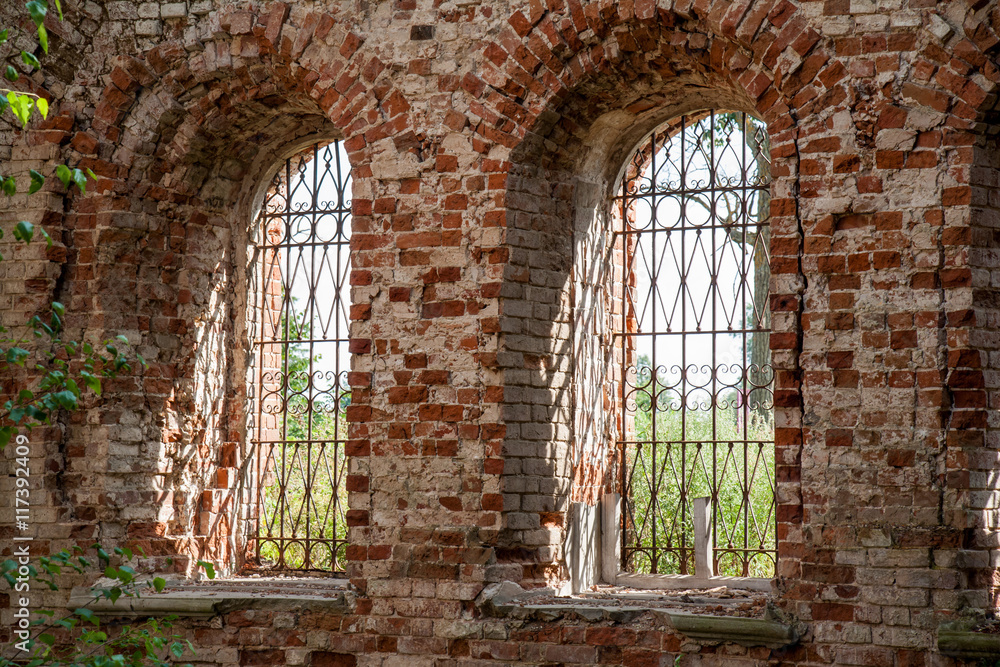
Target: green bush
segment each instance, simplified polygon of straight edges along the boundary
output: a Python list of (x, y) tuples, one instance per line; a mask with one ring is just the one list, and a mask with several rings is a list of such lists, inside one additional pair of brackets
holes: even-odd
[[(756, 412), (732, 406), (733, 401), (722, 400), (704, 410), (680, 409), (679, 400), (672, 402), (662, 398), (654, 411), (648, 399), (639, 401), (634, 414), (634, 441), (626, 453), (627, 498), (626, 538), (631, 561), (626, 564), (630, 572), (693, 573), (694, 532), (691, 514), (693, 498), (711, 497), (717, 575), (773, 577), (775, 542), (773, 423)], [(681, 557), (687, 561), (682, 568)]]
[[(110, 630), (102, 629), (101, 621), (88, 604), (59, 617), (51, 610), (37, 610), (33, 612), (43, 618), (26, 619), (15, 628), (14, 655), (0, 656), (0, 667), (168, 667), (194, 649), (189, 641), (171, 632), (174, 617), (150, 618)], [(59, 591), (58, 579), (66, 570), (79, 574), (102, 573), (109, 583), (92, 589), (93, 598), (90, 604), (105, 599), (115, 603), (124, 598), (139, 598), (143, 592), (160, 593), (166, 586), (166, 581), (159, 577), (141, 580), (132, 564), (135, 554), (126, 547), (115, 548), (112, 555), (95, 543), (91, 548), (93, 555), (88, 558), (82, 548), (76, 547), (39, 559), (40, 567), (8, 560), (0, 564), (0, 573), (12, 591), (12, 600), (28, 595), (32, 584), (54, 591)], [(210, 579), (215, 577), (214, 568), (210, 563), (198, 561)]]

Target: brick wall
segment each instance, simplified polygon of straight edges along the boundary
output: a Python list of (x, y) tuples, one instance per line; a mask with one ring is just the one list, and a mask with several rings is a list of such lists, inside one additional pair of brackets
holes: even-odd
[(608, 432), (597, 387), (609, 378), (598, 305), (613, 287), (597, 251), (607, 248), (608, 197), (629, 153), (646, 132), (678, 114), (713, 107), (745, 110), (766, 121), (772, 142), (771, 246), (779, 555), (775, 605), (810, 627), (801, 647), (783, 654), (725, 646), (686, 649), (687, 660), (921, 665), (940, 621), (995, 604), (996, 504), (995, 252), (998, 13), (996, 2), (679, 0), (430, 3), (219, 3), (116, 3), (72, 7), (56, 35), (46, 87), (57, 94), (49, 120), (23, 135), (0, 127), (4, 169), (20, 173), (58, 157), (93, 169), (101, 177), (84, 198), (53, 186), (29, 201), (5, 201), (4, 219), (26, 216), (46, 224), (58, 243), (46, 253), (37, 247), (0, 266), (5, 323), (55, 297), (68, 305), (72, 334), (127, 336), (151, 365), (109, 385), (103, 397), (40, 436), (37, 452), (39, 549), (77, 542), (139, 542), (155, 557), (149, 566), (167, 570), (165, 556), (207, 557), (234, 568), (243, 535), (232, 533), (233, 475), (246, 453), (246, 247), (255, 196), (284, 148), (318, 134), (343, 138), (354, 169), (348, 576), (365, 597), (354, 619), (312, 630), (316, 647), (263, 638), (274, 620), (219, 619), (194, 634), (203, 647), (232, 646), (213, 660), (221, 663), (310, 662), (393, 664), (396, 654), (472, 664), (486, 652), (503, 661), (583, 662), (667, 664), (682, 640), (659, 630), (620, 629), (607, 635), (560, 622), (523, 627), (479, 618), (471, 602), (488, 582), (555, 583), (567, 577), (565, 543), (571, 501), (591, 503), (608, 483)]

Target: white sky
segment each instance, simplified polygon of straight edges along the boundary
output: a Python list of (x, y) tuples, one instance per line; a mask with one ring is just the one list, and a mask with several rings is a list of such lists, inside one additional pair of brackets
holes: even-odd
[[(349, 276), (350, 272), (349, 248), (347, 244), (321, 246), (320, 242), (349, 241), (351, 232), (351, 213), (317, 215), (305, 213), (292, 219), (291, 243), (309, 242), (315, 223), (315, 246), (281, 250), (282, 272), (287, 272), (290, 261), (292, 278), (285, 276), (286, 285), (291, 280), (294, 306), (298, 313), (309, 312), (314, 328), (313, 338), (324, 338), (330, 341), (314, 344), (313, 355), (320, 355), (313, 368), (323, 375), (313, 377), (320, 390), (329, 388), (338, 369), (341, 375), (351, 369), (347, 343), (350, 296)], [(342, 142), (319, 149), (319, 159), (307, 164), (303, 183), (293, 171), (291, 201), (293, 210), (312, 210), (314, 206), (312, 193), (315, 179), (319, 184), (318, 209), (350, 207), (351, 185), (349, 171), (350, 165)], [(337, 156), (345, 182), (342, 207), (337, 189)], [(339, 295), (336, 287), (338, 283), (344, 286)], [(333, 153), (335, 145), (338, 150), (339, 156)], [(326, 162), (328, 157), (330, 161), (329, 171)], [(297, 157), (292, 163), (297, 166)]]

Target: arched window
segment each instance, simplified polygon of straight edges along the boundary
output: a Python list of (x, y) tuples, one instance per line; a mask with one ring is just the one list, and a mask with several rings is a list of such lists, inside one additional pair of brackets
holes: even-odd
[(620, 530), (622, 569), (629, 573), (693, 574), (694, 536), (693, 499), (706, 496), (714, 542), (711, 552), (715, 575), (772, 577), (776, 558), (772, 370), (769, 347), (769, 156), (767, 131), (761, 122), (743, 112), (710, 111), (677, 118), (656, 130), (632, 155), (615, 202), (615, 304), (612, 309), (618, 427), (619, 480), (623, 498)]
[(320, 142), (286, 160), (273, 179), (253, 229), (249, 261), (248, 331), (252, 347), (248, 378), (249, 432), (253, 447), (253, 490), (247, 559), (260, 568), (343, 571), (346, 542), (346, 461), (344, 453), (347, 435), (344, 414), (350, 398), (346, 375), (349, 369), (348, 336), (351, 213), (349, 161), (340, 142)]

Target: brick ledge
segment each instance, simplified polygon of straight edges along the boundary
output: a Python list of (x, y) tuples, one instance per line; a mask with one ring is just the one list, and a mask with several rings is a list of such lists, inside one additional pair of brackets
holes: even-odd
[(671, 625), (679, 632), (692, 639), (703, 641), (720, 641), (731, 642), (746, 646), (765, 646), (771, 648), (781, 648), (796, 643), (800, 637), (793, 626), (773, 620), (732, 616), (716, 616), (683, 612), (663, 612), (669, 618)]
[[(288, 611), (315, 609), (330, 613), (348, 613), (353, 606), (354, 597), (349, 590), (347, 581), (339, 579), (319, 579), (297, 580), (282, 578), (235, 578), (223, 580), (194, 582), (170, 580), (162, 593), (145, 593), (140, 597), (120, 598), (115, 604), (106, 599), (95, 600), (89, 587), (78, 587), (73, 589), (68, 606), (73, 608), (86, 606), (99, 616), (174, 615), (186, 617), (209, 617), (232, 611), (254, 609)], [(94, 587), (105, 586), (99, 581)]]
[(656, 590), (675, 589), (688, 589), (725, 587), (737, 589), (770, 592), (772, 588), (772, 580), (763, 578), (717, 576), (708, 578), (691, 575), (672, 575), (636, 574), (625, 572), (621, 572), (616, 576), (615, 585), (635, 588)]
[[(524, 621), (556, 621), (562, 619), (580, 620), (588, 622), (628, 623), (650, 613), (661, 623), (692, 639), (704, 642), (727, 642), (750, 646), (783, 647), (796, 643), (800, 636), (798, 624), (783, 622), (775, 618), (770, 605), (762, 604), (761, 615), (746, 616), (734, 607), (728, 615), (713, 613), (708, 608), (715, 610), (734, 604), (735, 600), (699, 598), (696, 591), (686, 592), (679, 597), (629, 593), (597, 597), (586, 595), (561, 598), (545, 590), (526, 591), (512, 581), (489, 585), (475, 602), (485, 616), (502, 617)], [(766, 597), (758, 593), (749, 594), (766, 603)], [(679, 611), (677, 607), (689, 607)]]
[(651, 613), (660, 621), (671, 626), (680, 633), (693, 640), (736, 643), (745, 646), (763, 646), (771, 648), (781, 648), (798, 642), (799, 635), (793, 626), (772, 619), (752, 618), (736, 616), (720, 616), (702, 613), (678, 612), (655, 608), (630, 607), (626, 608), (599, 606), (545, 604), (541, 605), (524, 604), (520, 605), (499, 605), (495, 607), (497, 615), (523, 620), (554, 621), (564, 617), (577, 618), (590, 622), (608, 621), (614, 623), (627, 623), (647, 613)]

